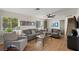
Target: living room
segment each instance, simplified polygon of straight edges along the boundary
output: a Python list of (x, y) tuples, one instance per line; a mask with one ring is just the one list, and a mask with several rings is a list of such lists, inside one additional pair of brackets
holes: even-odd
[[(17, 50), (22, 51), (72, 51), (72, 50), (67, 48), (67, 34), (73, 29), (75, 29), (74, 26), (70, 27), (72, 26), (68, 26), (68, 19), (70, 18), (74, 18), (74, 16), (77, 20), (79, 13), (79, 9), (77, 8), (1, 8), (0, 11), (0, 50), (5, 51), (10, 51), (8, 50), (13, 51), (11, 50), (17, 51), (15, 50), (19, 51)], [(18, 39), (17, 37), (18, 35)], [(69, 28), (71, 29), (68, 29)], [(15, 32), (17, 33), (14, 33)]]

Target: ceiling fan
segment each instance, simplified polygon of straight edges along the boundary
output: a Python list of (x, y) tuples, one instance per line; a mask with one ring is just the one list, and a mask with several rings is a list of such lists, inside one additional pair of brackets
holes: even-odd
[(57, 15), (53, 14), (48, 14), (47, 17), (49, 18), (53, 18)]
[(40, 8), (36, 8), (35, 10), (40, 10)]
[[(57, 15), (49, 13), (50, 14), (46, 15), (48, 18), (53, 18)], [(40, 10), (40, 8), (35, 8), (35, 10)]]

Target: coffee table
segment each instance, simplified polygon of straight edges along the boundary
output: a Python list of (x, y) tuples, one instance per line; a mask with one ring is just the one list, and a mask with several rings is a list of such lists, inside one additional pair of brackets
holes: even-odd
[(45, 35), (43, 34), (39, 34), (41, 35), (37, 35), (36, 43), (36, 47), (39, 49), (43, 48), (44, 46), (44, 41)]

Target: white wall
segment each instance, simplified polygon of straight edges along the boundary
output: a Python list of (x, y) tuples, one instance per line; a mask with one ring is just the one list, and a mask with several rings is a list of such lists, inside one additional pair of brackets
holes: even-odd
[(0, 31), (1, 29), (2, 23), (1, 19), (1, 15), (0, 17)]
[(65, 21), (65, 36), (67, 32), (67, 31), (68, 19), (66, 16)]
[(79, 7), (77, 10), (76, 17), (78, 17), (79, 15)]

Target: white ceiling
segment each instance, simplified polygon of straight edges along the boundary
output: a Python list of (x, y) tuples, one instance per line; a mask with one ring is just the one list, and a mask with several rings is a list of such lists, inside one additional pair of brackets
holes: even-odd
[[(59, 14), (59, 15), (63, 14), (67, 14), (67, 12), (65, 12), (69, 10), (72, 11), (70, 14), (74, 11), (72, 10), (76, 11), (78, 9), (74, 8), (40, 8), (40, 10), (35, 10), (35, 8), (1, 8), (0, 10), (6, 11), (13, 12), (25, 15), (35, 15), (35, 16), (39, 15), (37, 16), (42, 15), (46, 15), (50, 13), (57, 14), (55, 15)], [(60, 12), (61, 12), (61, 13), (60, 14)], [(64, 12), (66, 13), (63, 13)], [(69, 13), (69, 12), (68, 11), (68, 13)]]

